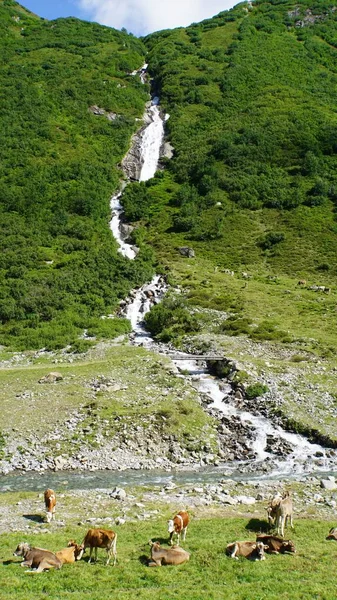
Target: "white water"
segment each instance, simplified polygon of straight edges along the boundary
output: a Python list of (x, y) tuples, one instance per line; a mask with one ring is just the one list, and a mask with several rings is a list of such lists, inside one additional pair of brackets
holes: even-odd
[(118, 251), (124, 256), (132, 260), (136, 257), (138, 249), (136, 247), (129, 244), (124, 241), (121, 230), (121, 215), (123, 212), (123, 208), (120, 203), (120, 199), (122, 195), (122, 190), (112, 197), (110, 202), (110, 206), (112, 213), (112, 217), (110, 223), (110, 227), (111, 231), (119, 246)]
[(146, 181), (152, 178), (155, 174), (157, 169), (161, 146), (162, 146), (164, 135), (164, 127), (158, 106), (159, 102), (159, 98), (155, 96), (152, 100), (152, 104), (149, 110), (150, 123), (146, 128), (143, 133), (141, 146), (142, 166), (140, 176), (140, 181)]
[[(208, 374), (205, 368), (200, 368), (196, 361), (191, 360), (186, 354), (186, 360), (179, 360), (175, 364), (189, 373), (188, 377), (192, 384), (201, 392), (208, 395), (213, 401), (210, 407), (216, 409), (226, 416), (238, 418), (245, 427), (250, 427), (252, 434), (251, 450), (255, 453), (254, 465), (259, 464), (263, 467), (266, 461), (272, 461), (268, 474), (270, 476), (305, 473), (331, 468), (331, 463), (326, 459), (324, 449), (316, 444), (312, 444), (302, 436), (287, 432), (264, 417), (254, 415), (237, 407), (233, 398), (230, 385), (224, 390), (220, 381)], [(157, 274), (150, 283), (141, 287), (129, 301), (125, 310), (125, 316), (130, 319), (133, 332), (133, 343), (147, 347), (161, 353), (161, 349), (154, 341), (144, 327), (144, 316), (150, 310), (152, 306), (160, 301), (167, 291), (167, 286), (164, 280)], [(157, 167), (164, 134), (163, 121), (158, 108), (159, 98), (154, 98), (149, 112), (150, 122), (144, 130), (141, 146), (142, 167), (139, 181), (146, 181), (154, 176)], [(120, 252), (132, 260), (136, 254), (135, 249), (123, 241), (120, 231), (120, 220), (122, 209), (119, 201), (122, 191), (112, 198), (111, 204), (114, 214), (111, 223), (111, 229), (120, 246)], [(277, 440), (281, 439), (290, 444), (294, 451), (285, 458), (279, 458), (266, 451), (267, 435), (274, 436)], [(317, 451), (321, 454), (320, 458), (314, 456)]]

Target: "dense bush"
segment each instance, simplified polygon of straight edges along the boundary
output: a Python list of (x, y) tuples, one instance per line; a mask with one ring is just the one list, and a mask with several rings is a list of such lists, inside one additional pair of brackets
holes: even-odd
[(167, 342), (183, 334), (199, 331), (200, 325), (197, 315), (193, 315), (182, 297), (172, 294), (166, 296), (161, 303), (153, 307), (149, 313), (145, 315), (145, 321), (147, 329), (160, 341)]
[[(127, 149), (130, 137), (136, 126), (135, 118), (142, 114), (148, 89), (128, 73), (144, 63), (144, 45), (131, 35), (92, 23), (83, 22), (73, 18), (48, 21), (40, 19), (15, 2), (0, 3), (1, 92), (0, 139), (0, 343), (22, 349), (42, 346), (57, 347), (74, 343), (89, 321), (112, 311), (118, 300), (151, 275), (151, 257), (143, 254), (132, 264), (119, 255), (108, 226), (110, 215), (109, 198), (119, 185), (119, 173), (116, 167)], [(89, 109), (93, 104), (118, 115), (112, 122), (104, 116), (96, 116)], [(119, 326), (99, 327), (96, 335), (113, 336), (120, 332)]]

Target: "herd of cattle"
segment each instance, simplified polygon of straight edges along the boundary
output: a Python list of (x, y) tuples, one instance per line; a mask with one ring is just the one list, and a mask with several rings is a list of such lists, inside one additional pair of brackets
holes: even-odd
[[(111, 530), (97, 528), (88, 530), (81, 544), (77, 544), (74, 540), (70, 540), (67, 547), (55, 553), (48, 550), (31, 546), (27, 543), (22, 542), (17, 547), (13, 555), (24, 558), (20, 566), (32, 569), (37, 573), (54, 568), (59, 570), (65, 563), (73, 563), (81, 559), (86, 549), (90, 548), (89, 561), (90, 564), (94, 549), (96, 562), (97, 558), (97, 551), (99, 547), (107, 550), (107, 566), (113, 555), (113, 562), (115, 566), (117, 559), (117, 533)], [(270, 501), (267, 508), (268, 524), (277, 530), (277, 535), (269, 534), (260, 534), (256, 536), (256, 541), (238, 541), (228, 544), (226, 548), (226, 554), (235, 559), (241, 556), (251, 560), (265, 560), (265, 553), (273, 554), (296, 553), (293, 541), (284, 539), (284, 530), (288, 521), (293, 529), (293, 506), (289, 491), (284, 494), (276, 494)], [(154, 567), (164, 565), (178, 565), (188, 561), (190, 557), (189, 553), (180, 547), (180, 536), (185, 542), (189, 519), (187, 511), (180, 511), (168, 523), (169, 543), (171, 547), (167, 548), (162, 548), (159, 542), (149, 542), (151, 549), (151, 556), (147, 566)], [(46, 510), (46, 519), (49, 524), (54, 519), (56, 502), (56, 496), (53, 490), (47, 489), (44, 494)], [(333, 539), (337, 541), (337, 528), (332, 528), (326, 539)]]

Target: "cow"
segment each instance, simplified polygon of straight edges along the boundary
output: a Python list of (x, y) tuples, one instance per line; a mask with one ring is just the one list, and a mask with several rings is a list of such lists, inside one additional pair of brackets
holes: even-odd
[(82, 545), (84, 553), (86, 548), (90, 547), (90, 553), (88, 562), (91, 563), (92, 552), (95, 548), (95, 561), (97, 561), (97, 548), (105, 548), (107, 553), (107, 560), (106, 565), (108, 565), (112, 554), (114, 557), (114, 561), (113, 565), (115, 566), (117, 559), (117, 552), (116, 548), (117, 540), (117, 533), (111, 530), (99, 529), (89, 529), (85, 536)]
[(278, 535), (284, 536), (284, 530), (287, 523), (287, 519), (289, 519), (291, 528), (293, 528), (293, 507), (289, 492), (285, 492), (285, 493), (275, 509), (276, 518), (275, 523), (277, 530)]
[(261, 560), (265, 560), (264, 550), (266, 549), (263, 542), (243, 541), (237, 541), (227, 545), (226, 550), (226, 554), (232, 558), (237, 559), (240, 555), (250, 560), (255, 560), (253, 561)]
[(35, 569), (34, 573), (41, 573), (42, 571), (52, 569), (52, 568), (59, 569), (62, 567), (62, 563), (60, 559), (52, 552), (44, 549), (39, 548), (31, 547), (28, 543), (22, 542), (17, 547), (13, 554), (16, 556), (22, 556), (24, 560), (22, 561), (21, 566), (24, 567), (28, 567), (32, 569)]
[(327, 537), (325, 538), (328, 540), (336, 540), (337, 542), (337, 528), (335, 527), (336, 528), (331, 528)]
[(282, 496), (278, 491), (271, 499), (266, 509), (267, 511), (268, 522), (270, 527), (271, 528), (274, 524), (276, 517), (277, 508), (282, 498)]
[(264, 543), (265, 550), (267, 553), (274, 554), (284, 553), (288, 552), (291, 553), (295, 553), (296, 551), (294, 544), (291, 540), (285, 540), (273, 535), (261, 534), (256, 537), (256, 541)]
[(84, 550), (83, 546), (76, 544), (75, 540), (70, 540), (67, 547), (55, 553), (56, 557), (64, 564), (70, 564), (80, 560), (82, 557)]
[(185, 541), (186, 537), (187, 528), (189, 524), (189, 514), (185, 511), (181, 511), (175, 515), (174, 518), (168, 521), (168, 532), (170, 533), (169, 542), (172, 546), (173, 542), (173, 536), (177, 536), (177, 545), (179, 545), (181, 532), (183, 536), (183, 541)]
[(307, 281), (304, 279), (298, 281), (297, 285), (302, 287), (307, 285)]
[(150, 541), (149, 543), (151, 547), (151, 557), (148, 564), (149, 567), (153, 567), (165, 565), (178, 565), (188, 561), (191, 555), (179, 546), (175, 545), (168, 549), (165, 549), (161, 547), (159, 542), (154, 542)]
[(46, 512), (46, 517), (47, 523), (49, 523), (54, 519), (56, 502), (56, 497), (55, 492), (51, 489), (49, 488), (45, 490), (44, 495), (44, 500), (47, 513)]

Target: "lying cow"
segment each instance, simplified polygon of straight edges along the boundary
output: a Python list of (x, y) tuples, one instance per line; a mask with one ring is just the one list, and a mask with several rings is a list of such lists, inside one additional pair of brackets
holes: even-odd
[(272, 554), (286, 553), (287, 552), (291, 553), (295, 553), (296, 551), (294, 544), (291, 540), (283, 540), (283, 539), (273, 535), (261, 534), (256, 537), (256, 542), (263, 542), (264, 546), (266, 552)]
[(44, 549), (32, 547), (27, 543), (21, 542), (17, 547), (13, 554), (16, 556), (22, 556), (24, 560), (22, 561), (21, 566), (24, 567), (28, 567), (34, 569), (37, 574), (45, 570), (48, 570), (53, 568), (58, 569), (62, 568), (62, 563), (60, 559), (52, 552)]
[(181, 511), (175, 515), (174, 518), (168, 521), (168, 531), (170, 534), (169, 542), (172, 546), (173, 542), (173, 536), (177, 536), (177, 545), (179, 545), (181, 533), (183, 537), (183, 541), (185, 541), (186, 537), (187, 528), (189, 524), (189, 514), (185, 511)]
[(242, 556), (250, 560), (255, 560), (253, 561), (261, 560), (265, 560), (264, 550), (268, 547), (265, 547), (263, 542), (243, 541), (237, 541), (227, 545), (226, 550), (226, 554), (232, 558), (238, 559), (239, 556)]
[(153, 567), (165, 565), (178, 565), (188, 561), (190, 557), (190, 554), (180, 547), (175, 545), (168, 549), (165, 549), (161, 547), (159, 542), (154, 542), (150, 541), (149, 543), (151, 547), (151, 557), (148, 566)]
[(83, 546), (76, 544), (75, 540), (70, 540), (67, 547), (55, 553), (56, 557), (64, 564), (70, 564), (80, 560), (82, 557), (84, 550)]
[(116, 548), (117, 540), (117, 533), (111, 530), (99, 529), (89, 529), (83, 541), (82, 546), (84, 552), (88, 547), (90, 548), (89, 563), (91, 562), (92, 552), (95, 548), (95, 561), (97, 561), (97, 548), (105, 548), (107, 553), (107, 560), (106, 565), (108, 565), (112, 554), (114, 557), (114, 561), (113, 565), (115, 565), (117, 560), (117, 552)]
[(327, 537), (325, 538), (328, 540), (336, 540), (337, 542), (337, 528), (331, 528)]
[(49, 524), (53, 518), (54, 520), (56, 501), (56, 497), (55, 493), (51, 488), (50, 490), (49, 488), (45, 490), (44, 495), (44, 500), (47, 513), (46, 514), (46, 519)]

